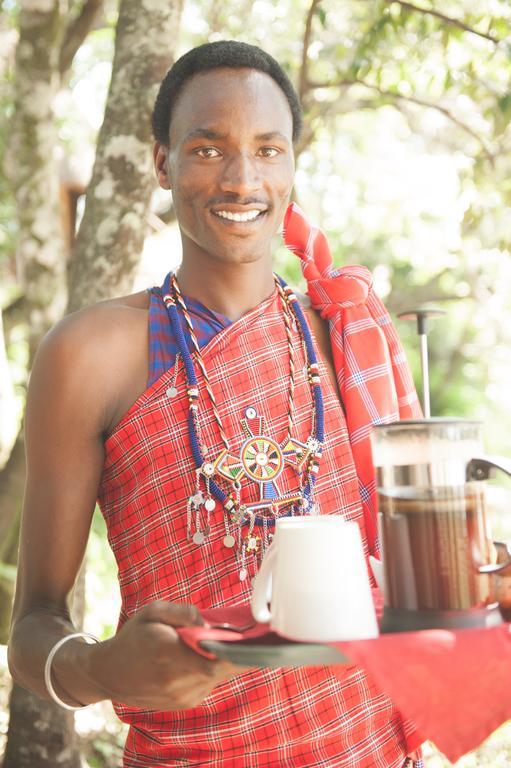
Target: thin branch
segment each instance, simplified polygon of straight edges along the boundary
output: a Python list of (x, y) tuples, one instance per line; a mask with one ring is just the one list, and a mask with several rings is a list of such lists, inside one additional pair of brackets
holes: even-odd
[(64, 32), (63, 39), (61, 46), (59, 60), (59, 70), (61, 75), (64, 75), (69, 69), (76, 54), (95, 22), (103, 8), (103, 0), (85, 0), (79, 13), (68, 25)]
[(446, 107), (428, 100), (412, 96), (408, 96), (392, 91), (385, 90), (376, 85), (370, 84), (362, 80), (356, 79), (340, 79), (342, 80), (327, 82), (308, 82), (308, 87), (313, 89), (318, 88), (341, 87), (349, 87), (353, 85), (359, 85), (375, 91), (384, 97), (400, 101), (408, 102), (416, 104), (420, 106), (438, 111), (462, 130), (474, 138), (481, 146), (485, 154), (493, 165), (494, 157), (481, 136), (474, 131), (471, 127), (461, 120)]
[(302, 47), (302, 56), (299, 79), (299, 95), (300, 101), (302, 101), (307, 90), (308, 76), (308, 53), (312, 31), (312, 23), (314, 14), (321, 0), (312, 0), (306, 18)]
[(314, 102), (308, 111), (301, 136), (295, 148), (295, 160), (297, 161), (300, 156), (312, 143), (315, 139), (316, 135), (316, 128), (312, 126), (319, 117), (323, 122), (337, 107), (337, 101)]
[(445, 14), (433, 9), (424, 8), (403, 0), (383, 0), (389, 5), (396, 3), (406, 9), (424, 14), (430, 15), (441, 20), (444, 23), (488, 40), (497, 45), (502, 41), (489, 34), (478, 31), (458, 19), (445, 15)]

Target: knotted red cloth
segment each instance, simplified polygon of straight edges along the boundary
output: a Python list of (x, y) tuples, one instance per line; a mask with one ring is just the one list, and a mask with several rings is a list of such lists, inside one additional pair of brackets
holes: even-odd
[(369, 434), (373, 425), (388, 423), (402, 419), (423, 418), (405, 353), (389, 314), (373, 289), (371, 273), (366, 267), (355, 265), (334, 269), (327, 239), (323, 232), (309, 223), (300, 208), (294, 203), (287, 208), (283, 232), (285, 245), (300, 258), (302, 271), (307, 283), (307, 292), (313, 307), (329, 322), (332, 351), (337, 380), (344, 407), (347, 427), (360, 486), (369, 551), (377, 552), (376, 503), (376, 489)]

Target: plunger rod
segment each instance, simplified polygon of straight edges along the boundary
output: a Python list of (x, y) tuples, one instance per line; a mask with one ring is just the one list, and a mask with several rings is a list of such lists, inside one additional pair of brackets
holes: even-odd
[(427, 334), (423, 333), (419, 334), (420, 344), (420, 353), (422, 377), (423, 401), (423, 410), (425, 419), (431, 416), (430, 409), (429, 373), (428, 356), (428, 351)]
[(427, 323), (428, 318), (441, 316), (447, 314), (441, 310), (421, 308), (397, 314), (400, 319), (411, 320), (416, 320), (420, 344), (420, 353), (422, 380), (422, 396), (424, 417), (429, 418), (431, 414), (430, 407), (429, 365), (428, 360)]

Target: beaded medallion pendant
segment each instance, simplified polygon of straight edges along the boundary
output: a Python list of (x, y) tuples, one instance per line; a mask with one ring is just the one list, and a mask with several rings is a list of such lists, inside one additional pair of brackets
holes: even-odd
[[(187, 308), (174, 274), (163, 297), (185, 371), (189, 409), (188, 423), (191, 448), (196, 466), (195, 488), (187, 503), (187, 539), (200, 547), (206, 542), (211, 532), (210, 517), (219, 504), (223, 508), (224, 546), (234, 551), (238, 565), (240, 581), (246, 580), (251, 565), (254, 574), (272, 538), (275, 520), (280, 516), (312, 514), (316, 512), (313, 499), (314, 485), (319, 466), (324, 438), (323, 402), (316, 356), (308, 324), (294, 293), (281, 278), (274, 276), (280, 300), (288, 345), (289, 371), (287, 432), (283, 440), (278, 441), (269, 435), (262, 416), (250, 405), (240, 417), (242, 444), (238, 453), (232, 450), (222, 424), (215, 398)], [(305, 443), (293, 437), (295, 373), (293, 328), (297, 333), (305, 352), (307, 375), (311, 392), (311, 433)], [(224, 448), (217, 454), (208, 459), (201, 437), (198, 413), (199, 387), (195, 365), (200, 369)], [(297, 489), (288, 493), (280, 490), (278, 480), (287, 465), (296, 473)], [(256, 500), (242, 504), (241, 491), (249, 484), (256, 484)], [(195, 359), (191, 355), (180, 321), (180, 313), (184, 316)]]

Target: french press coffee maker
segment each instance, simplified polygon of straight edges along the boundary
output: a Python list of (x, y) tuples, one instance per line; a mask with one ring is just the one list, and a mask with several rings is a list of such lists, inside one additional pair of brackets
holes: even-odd
[(383, 572), (385, 603), (382, 631), (398, 631), (433, 628), (480, 627), (492, 626), (501, 622), (503, 614), (511, 620), (511, 556), (507, 544), (493, 541), (485, 482), (498, 468), (511, 476), (511, 462), (502, 459), (484, 458), (480, 422), (460, 419), (430, 418), (429, 379), (427, 337), (429, 321), (446, 313), (432, 308), (420, 308), (399, 314), (400, 319), (416, 321), (420, 344), (424, 419), (375, 426), (371, 438), (379, 501), (378, 523), (383, 565), (377, 564), (379, 573)]
[(447, 418), (432, 418), (375, 426), (371, 438), (378, 493), (378, 525), (383, 558), (385, 605), (381, 631), (402, 631), (435, 628), (487, 627), (501, 623), (496, 586), (499, 574), (511, 566), (511, 555), (506, 545), (493, 543), (485, 480), (498, 468), (511, 476), (511, 463), (503, 459), (482, 458), (481, 422)]

